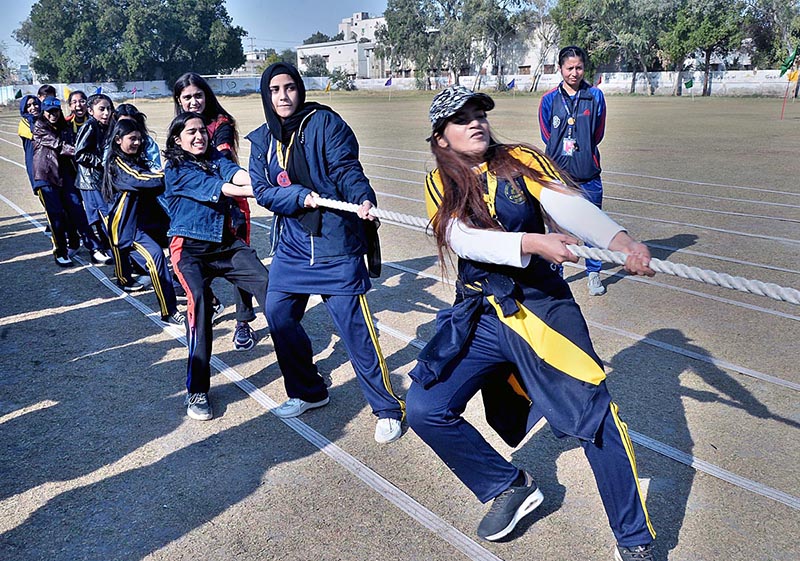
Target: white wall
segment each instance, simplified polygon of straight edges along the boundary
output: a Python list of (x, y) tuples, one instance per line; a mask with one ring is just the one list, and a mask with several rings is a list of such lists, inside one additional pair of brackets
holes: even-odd
[[(761, 70), (757, 71), (731, 71), (711, 73), (711, 96), (754, 96), (781, 97), (786, 93), (787, 79), (779, 76), (779, 70)], [(64, 85), (73, 91), (82, 90), (90, 96), (99, 87), (115, 101), (134, 98), (133, 89), (136, 88), (135, 98), (151, 98), (172, 97), (171, 89), (162, 81), (145, 82), (127, 82), (119, 89), (112, 83), (85, 83), (53, 84), (60, 98), (64, 97)], [(240, 95), (258, 92), (260, 87), (260, 77), (232, 77), (207, 78), (215, 93), (225, 95)], [(600, 88), (607, 94), (629, 94), (633, 73), (614, 73), (603, 73)], [(677, 77), (675, 72), (650, 73), (656, 87), (656, 95), (671, 95)], [(13, 102), (17, 91), (22, 90), (22, 94), (36, 94), (39, 84), (25, 85), (0, 86), (0, 103), (5, 104)], [(683, 95), (702, 94), (702, 72), (683, 72), (679, 78), (684, 83), (691, 77), (694, 83), (692, 90), (684, 90)], [(529, 91), (534, 76), (509, 74), (502, 78), (507, 85), (514, 78), (516, 91)], [(354, 80), (358, 90), (388, 90), (385, 85), (386, 78)], [(547, 74), (542, 76), (537, 91), (544, 92), (558, 85), (560, 74)], [(395, 90), (415, 90), (416, 78), (393, 78), (391, 87)], [(323, 90), (328, 82), (328, 78), (304, 78), (307, 90)], [(481, 76), (480, 90), (496, 90), (497, 76)], [(635, 90), (637, 94), (647, 95), (647, 83), (643, 75), (637, 73)], [(448, 77), (435, 78), (435, 91), (451, 85)], [(461, 85), (472, 87), (475, 76), (463, 76), (458, 80)], [(791, 86), (790, 93), (795, 90)]]

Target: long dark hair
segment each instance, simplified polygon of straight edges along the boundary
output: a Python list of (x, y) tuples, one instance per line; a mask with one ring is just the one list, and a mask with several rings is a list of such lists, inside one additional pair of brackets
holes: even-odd
[[(107, 203), (112, 201), (117, 191), (115, 184), (118, 173), (118, 169), (115, 163), (118, 158), (137, 164), (141, 167), (148, 168), (144, 159), (146, 133), (137, 121), (132, 119), (124, 119), (117, 122), (109, 135), (109, 149), (104, 164), (104, 172), (101, 192)], [(142, 135), (142, 140), (137, 153), (133, 155), (125, 153), (116, 139), (120, 139), (133, 132), (138, 132)]]
[(170, 125), (168, 130), (166, 144), (163, 154), (169, 165), (176, 167), (180, 166), (184, 161), (197, 161), (205, 170), (206, 164), (215, 149), (209, 140), (205, 153), (199, 158), (185, 151), (176, 141), (185, 128), (188, 121), (194, 119), (200, 119), (205, 125), (209, 124), (207, 118), (200, 114), (192, 112), (185, 112), (176, 116)]
[(203, 91), (205, 99), (205, 106), (202, 113), (206, 120), (206, 125), (223, 116), (229, 121), (233, 129), (234, 135), (234, 154), (238, 152), (239, 140), (238, 128), (234, 117), (223, 108), (207, 81), (197, 73), (189, 72), (182, 75), (175, 83), (173, 89), (173, 99), (175, 107), (175, 114), (178, 115), (184, 112), (180, 100), (180, 95), (183, 90), (190, 85), (194, 85)]
[[(492, 230), (501, 230), (500, 225), (492, 218), (484, 198), (484, 189), (482, 175), (474, 171), (476, 162), (460, 155), (448, 147), (444, 148), (438, 144), (437, 138), (441, 136), (441, 132), (436, 132), (431, 140), (431, 148), (442, 182), (443, 191), (441, 204), (431, 221), (431, 227), (436, 238), (440, 262), (444, 265), (444, 255), (447, 248), (447, 229), (451, 218), (456, 218), (469, 227)], [(506, 144), (498, 143), (490, 132), (489, 145), (481, 160), (496, 177), (508, 181), (512, 188), (517, 188), (515, 179), (522, 176), (533, 180), (547, 188), (555, 188), (555, 184), (538, 170), (527, 166), (512, 155), (510, 151), (521, 147), (535, 153), (555, 170), (560, 172), (557, 166), (538, 149), (526, 144)], [(557, 229), (556, 225), (545, 216), (551, 229)], [(558, 190), (566, 190), (560, 185)]]

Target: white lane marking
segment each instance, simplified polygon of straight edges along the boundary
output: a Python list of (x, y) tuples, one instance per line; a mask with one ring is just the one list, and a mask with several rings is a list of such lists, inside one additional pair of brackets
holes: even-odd
[[(298, 419), (280, 419), (310, 443), (357, 477), (387, 500), (473, 561), (501, 561), (503, 560), (487, 550), (368, 467), (319, 433)], [(186, 340), (182, 329), (175, 325), (166, 325), (160, 319), (160, 315), (138, 300), (123, 291), (95, 266), (87, 266), (87, 270), (117, 296), (121, 296), (128, 303), (185, 346)], [(210, 362), (212, 366), (270, 412), (279, 405), (214, 354)], [(0, 199), (19, 212), (24, 214), (20, 208), (1, 194)], [(35, 220), (27, 217), (33, 222), (38, 224)]]

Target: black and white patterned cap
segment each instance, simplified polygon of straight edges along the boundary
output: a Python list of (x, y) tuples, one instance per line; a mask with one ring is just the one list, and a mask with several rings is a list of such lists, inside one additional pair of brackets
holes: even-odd
[(491, 97), (482, 93), (474, 92), (467, 88), (462, 86), (450, 86), (435, 96), (432, 101), (429, 112), (429, 117), (432, 124), (432, 130), (437, 131), (444, 123), (448, 119), (457, 113), (467, 102), (472, 101), (476, 103), (482, 110), (489, 111), (494, 108), (495, 104)]

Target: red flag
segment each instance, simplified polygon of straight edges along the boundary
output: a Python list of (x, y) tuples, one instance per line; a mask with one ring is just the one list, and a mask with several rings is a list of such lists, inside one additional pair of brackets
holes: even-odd
[(595, 86), (599, 86), (602, 83), (603, 77), (601, 73), (595, 83)]
[(135, 95), (137, 93), (137, 89), (135, 86), (132, 90), (132, 94)]

